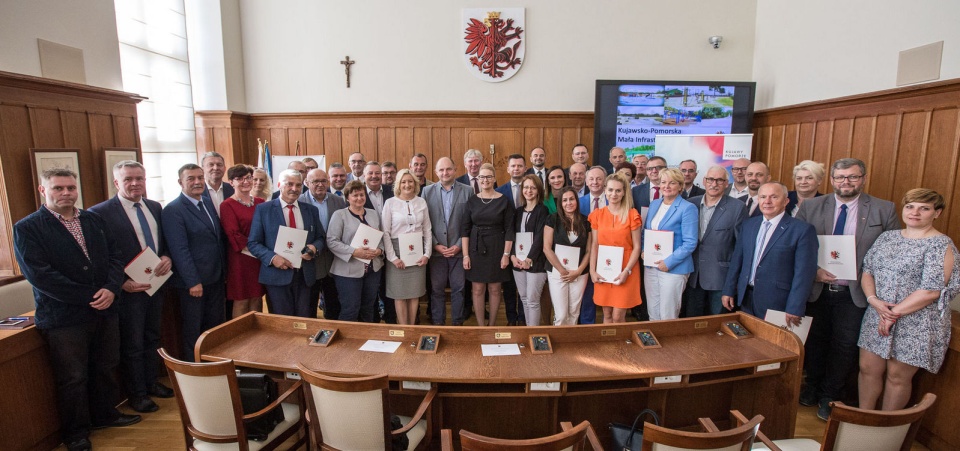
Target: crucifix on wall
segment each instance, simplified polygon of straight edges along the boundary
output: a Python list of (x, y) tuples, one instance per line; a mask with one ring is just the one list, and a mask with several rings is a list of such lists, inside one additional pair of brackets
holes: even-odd
[(357, 61), (350, 60), (350, 56), (346, 56), (346, 59), (339, 62), (345, 66), (346, 82), (346, 87), (350, 89), (350, 74), (351, 66)]

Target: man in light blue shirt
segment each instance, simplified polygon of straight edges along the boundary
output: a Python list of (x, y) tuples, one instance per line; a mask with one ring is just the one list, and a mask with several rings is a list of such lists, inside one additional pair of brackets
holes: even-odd
[[(346, 201), (340, 197), (329, 192), (331, 180), (326, 172), (321, 169), (313, 169), (307, 174), (304, 192), (297, 200), (315, 206), (319, 211), (319, 218), (324, 235), (328, 229), (330, 219), (335, 211), (346, 207)], [(339, 298), (333, 278), (328, 273), (333, 260), (333, 255), (330, 250), (326, 248), (317, 255), (315, 263), (316, 273), (316, 282), (311, 288), (310, 299), (312, 303), (311, 313), (316, 316), (318, 304), (323, 310), (325, 319), (335, 320), (339, 318), (340, 310)], [(323, 303), (319, 302), (321, 293), (323, 294)]]

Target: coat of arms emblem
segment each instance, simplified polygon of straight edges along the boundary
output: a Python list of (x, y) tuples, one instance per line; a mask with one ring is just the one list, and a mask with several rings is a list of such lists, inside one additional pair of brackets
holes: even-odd
[(462, 20), (464, 57), (469, 71), (476, 77), (488, 82), (499, 82), (507, 80), (517, 73), (523, 61), (525, 52), (524, 27), (524, 8), (503, 8), (498, 11), (491, 11), (481, 8), (463, 9)]

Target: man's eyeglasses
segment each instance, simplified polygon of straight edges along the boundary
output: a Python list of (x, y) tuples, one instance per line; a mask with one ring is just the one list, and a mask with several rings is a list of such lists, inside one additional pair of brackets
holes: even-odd
[(746, 170), (748, 168), (746, 167), (732, 167), (732, 171), (735, 172), (742, 172)]
[(721, 184), (728, 181), (727, 179), (723, 178), (703, 178), (704, 184), (706, 185), (717, 184)]
[(645, 169), (647, 169), (647, 171), (656, 171), (658, 172), (664, 169), (666, 169), (666, 166), (649, 166)]
[(863, 177), (862, 175), (851, 175), (847, 176), (832, 176), (832, 179), (834, 182), (841, 183), (845, 180), (846, 180), (850, 182), (856, 182), (860, 181)]
[(489, 175), (485, 176), (477, 176), (476, 178), (480, 180), (490, 180), (495, 178), (495, 176)]

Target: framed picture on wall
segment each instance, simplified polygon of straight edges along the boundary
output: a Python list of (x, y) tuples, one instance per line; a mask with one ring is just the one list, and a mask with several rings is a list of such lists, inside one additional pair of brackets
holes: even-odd
[(114, 182), (113, 166), (120, 161), (131, 160), (142, 163), (139, 148), (104, 147), (105, 177), (105, 196), (108, 200), (117, 194), (117, 189)]
[(54, 149), (38, 149), (30, 148), (32, 170), (35, 194), (38, 209), (44, 201), (36, 189), (40, 184), (42, 173), (49, 169), (60, 168), (72, 170), (78, 174), (77, 187), (78, 200), (74, 206), (83, 209), (82, 178), (79, 168), (79, 149), (60, 148)]

